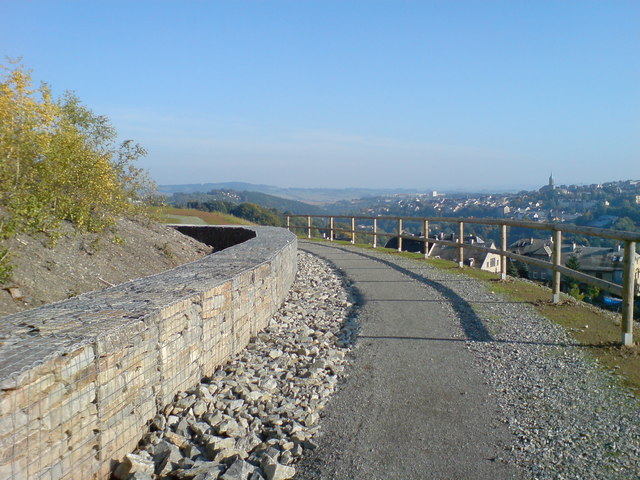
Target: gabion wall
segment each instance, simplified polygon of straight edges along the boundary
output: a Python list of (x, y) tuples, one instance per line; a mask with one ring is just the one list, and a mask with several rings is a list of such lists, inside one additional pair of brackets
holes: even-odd
[(227, 246), (235, 241), (243, 242), (166, 272), (0, 319), (0, 479), (105, 479), (125, 454), (133, 450), (148, 421), (180, 391), (187, 390), (245, 347), (251, 337), (264, 328), (285, 297), (295, 277), (297, 242), (295, 236), (283, 229), (264, 227), (175, 227), (214, 246)]

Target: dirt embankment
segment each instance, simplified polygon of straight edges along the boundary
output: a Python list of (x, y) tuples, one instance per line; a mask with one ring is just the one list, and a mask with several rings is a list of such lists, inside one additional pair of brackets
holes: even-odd
[(89, 291), (101, 289), (137, 278), (154, 274), (197, 259), (211, 252), (211, 248), (164, 225), (140, 220), (121, 219), (113, 230), (100, 233), (80, 233), (69, 224), (63, 225), (62, 236), (53, 245), (48, 235), (29, 235), (21, 234), (7, 242), (11, 251), (11, 263), (14, 267), (10, 281), (0, 287), (0, 317), (71, 297)]

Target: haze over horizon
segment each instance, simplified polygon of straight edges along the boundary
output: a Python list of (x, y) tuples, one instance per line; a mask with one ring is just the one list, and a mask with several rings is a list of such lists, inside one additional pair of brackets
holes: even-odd
[(56, 93), (72, 89), (91, 110), (108, 116), (123, 138), (132, 138), (148, 149), (149, 155), (141, 163), (159, 184), (244, 182), (284, 187), (385, 188), (484, 191), (540, 188), (552, 171), (557, 184), (590, 184), (640, 177), (640, 1), (446, 1), (182, 1), (4, 1), (0, 3), (0, 41), (2, 56), (21, 59), (36, 80), (50, 83)]
[[(159, 184), (160, 191), (167, 190), (167, 187), (192, 186), (201, 185), (206, 189), (210, 186), (217, 188), (227, 188), (231, 190), (249, 190), (262, 191), (264, 186), (269, 189), (296, 190), (369, 190), (410, 191), (414, 193), (429, 193), (435, 191), (439, 193), (514, 193), (522, 191), (535, 191), (548, 184), (548, 176), (544, 182), (516, 185), (507, 185), (499, 187), (487, 188), (482, 185), (475, 188), (453, 187), (437, 190), (427, 186), (419, 187), (410, 187), (394, 185), (375, 187), (356, 187), (347, 185), (338, 187), (334, 186), (321, 185), (310, 187), (304, 187), (293, 185), (254, 183), (230, 180), (225, 182), (205, 182), (173, 183)], [(554, 183), (557, 187), (561, 185), (572, 186), (588, 186), (620, 181), (640, 181), (638, 178), (621, 178), (600, 182), (596, 181), (588, 183), (562, 182), (556, 182), (554, 177)], [(187, 191), (176, 189), (168, 189), (174, 191)], [(189, 191), (196, 191), (190, 188)]]

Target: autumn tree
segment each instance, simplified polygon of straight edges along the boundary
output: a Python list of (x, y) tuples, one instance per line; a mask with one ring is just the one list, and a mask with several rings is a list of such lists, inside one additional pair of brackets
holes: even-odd
[(11, 272), (11, 252), (1, 241), (19, 232), (45, 232), (55, 239), (62, 221), (71, 221), (79, 230), (98, 231), (113, 225), (118, 216), (134, 213), (153, 190), (153, 185), (142, 170), (134, 166), (135, 161), (146, 153), (141, 147), (129, 140), (116, 144), (117, 133), (106, 117), (97, 115), (83, 105), (72, 92), (55, 99), (48, 85), (33, 87), (30, 73), (21, 66), (9, 61), (6, 65), (0, 64), (0, 284), (9, 280)]
[(15, 231), (54, 231), (61, 221), (68, 220), (82, 230), (97, 231), (113, 224), (117, 216), (131, 212), (150, 190), (151, 183), (142, 170), (134, 166), (135, 161), (146, 153), (141, 147), (129, 140), (116, 144), (117, 133), (106, 117), (97, 115), (83, 105), (73, 93), (67, 93), (59, 98), (54, 98), (48, 86), (33, 87), (30, 73), (22, 67), (11, 64), (1, 66), (4, 72), (0, 81), (0, 202), (4, 237)]

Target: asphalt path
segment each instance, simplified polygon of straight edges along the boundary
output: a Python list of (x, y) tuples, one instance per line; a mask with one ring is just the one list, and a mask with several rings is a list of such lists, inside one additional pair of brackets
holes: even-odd
[[(361, 328), (347, 377), (323, 413), (319, 446), (298, 467), (296, 478), (308, 480), (321, 479), (325, 480), (498, 479), (524, 478), (522, 472), (501, 459), (512, 440), (479, 370), (474, 364), (472, 355), (465, 346), (465, 338), (454, 338), (453, 331), (462, 329), (460, 323), (442, 303), (453, 302), (456, 309), (461, 308), (460, 299), (448, 294), (445, 288), (422, 281), (410, 272), (393, 264), (393, 256), (381, 260), (361, 250), (331, 244), (300, 241), (299, 248), (328, 260), (345, 273), (359, 291), (361, 307), (359, 319)], [(481, 324), (462, 327), (465, 336), (481, 341), (486, 334)]]

